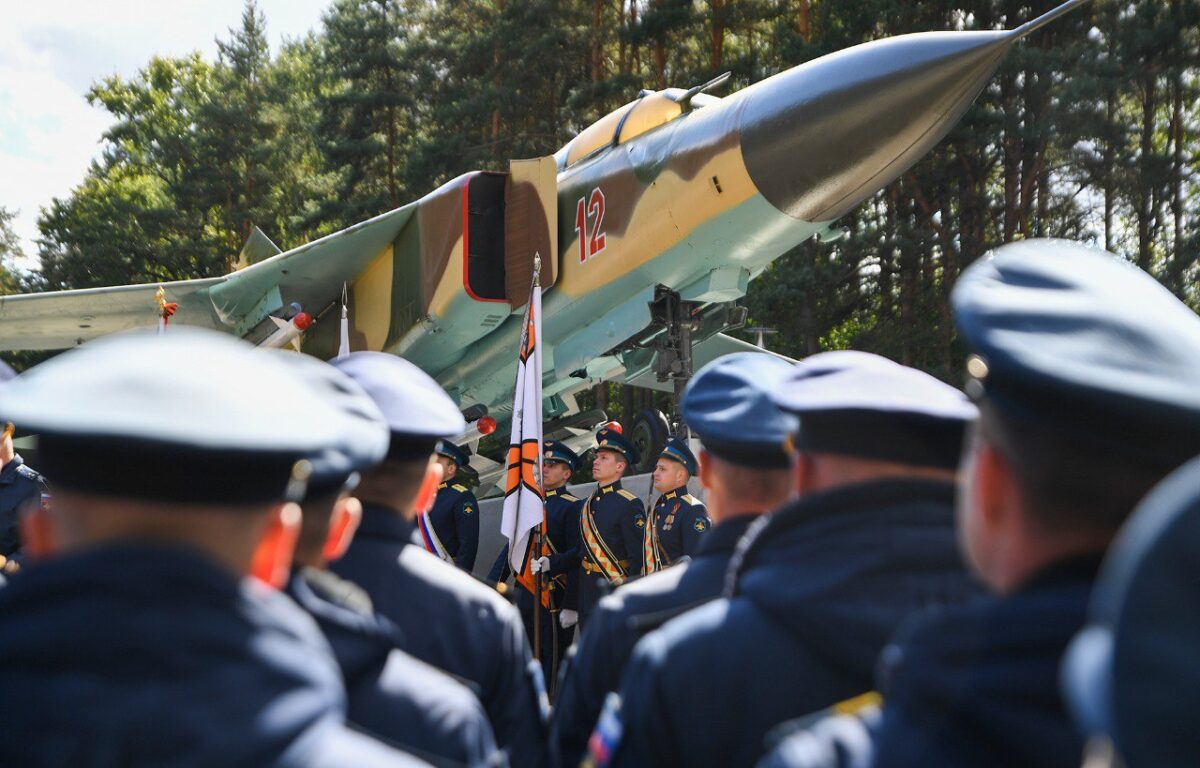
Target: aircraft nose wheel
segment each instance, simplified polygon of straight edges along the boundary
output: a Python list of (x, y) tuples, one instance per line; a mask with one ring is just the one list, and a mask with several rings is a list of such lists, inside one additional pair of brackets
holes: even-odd
[(630, 431), (629, 440), (639, 453), (639, 462), (633, 467), (634, 473), (641, 474), (652, 472), (670, 434), (669, 424), (665, 415), (658, 410), (648, 409), (637, 414)]

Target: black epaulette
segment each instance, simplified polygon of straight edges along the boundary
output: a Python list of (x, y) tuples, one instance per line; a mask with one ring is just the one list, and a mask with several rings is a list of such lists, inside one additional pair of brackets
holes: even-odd
[(637, 500), (637, 498), (634, 494), (627, 490), (622, 488), (617, 492), (625, 499), (633, 501)]

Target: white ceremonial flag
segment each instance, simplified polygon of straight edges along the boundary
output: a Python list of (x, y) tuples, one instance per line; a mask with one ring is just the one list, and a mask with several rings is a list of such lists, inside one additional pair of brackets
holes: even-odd
[(521, 575), (525, 569), (532, 531), (544, 523), (544, 497), (541, 480), (542, 424), (541, 294), (539, 281), (540, 259), (535, 259), (534, 277), (523, 328), (515, 390), (510, 444), (507, 454), (507, 470), (501, 530), (509, 543), (509, 564), (515, 574)]

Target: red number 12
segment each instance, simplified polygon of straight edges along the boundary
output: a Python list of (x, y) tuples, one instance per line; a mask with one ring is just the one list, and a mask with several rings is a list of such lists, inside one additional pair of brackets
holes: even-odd
[[(605, 196), (599, 187), (592, 189), (589, 197), (583, 197), (578, 200), (575, 227), (579, 242), (579, 259), (581, 263), (603, 251), (606, 246), (606, 236), (603, 230), (603, 223), (605, 208)], [(594, 221), (589, 238), (587, 230), (587, 225), (590, 218)]]

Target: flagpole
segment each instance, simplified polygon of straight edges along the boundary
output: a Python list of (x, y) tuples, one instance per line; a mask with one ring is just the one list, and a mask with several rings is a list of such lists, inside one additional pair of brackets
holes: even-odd
[[(543, 577), (541, 569), (534, 576), (535, 590), (534, 594), (533, 625), (534, 634), (533, 643), (533, 655), (541, 663), (541, 620)], [(541, 260), (540, 253), (535, 253), (531, 290), (528, 302), (531, 322), (533, 307), (533, 291), (540, 287), (540, 274)], [(543, 498), (542, 523), (534, 531), (531, 557), (541, 557), (542, 547), (542, 530), (545, 524), (544, 496)], [(544, 491), (541, 463), (542, 446), (538, 445), (538, 460), (535, 464), (534, 471), (539, 490)], [(535, 344), (541, 344), (540, 337), (535, 339)], [(529, 324), (525, 323), (526, 334)], [(539, 365), (537, 373), (541, 374)]]

